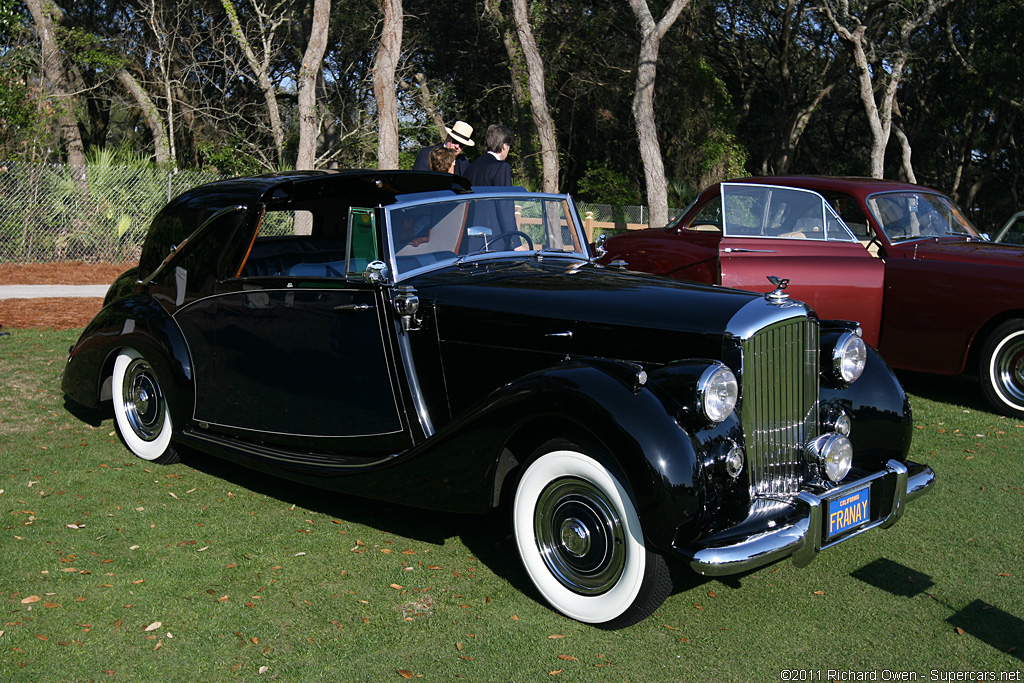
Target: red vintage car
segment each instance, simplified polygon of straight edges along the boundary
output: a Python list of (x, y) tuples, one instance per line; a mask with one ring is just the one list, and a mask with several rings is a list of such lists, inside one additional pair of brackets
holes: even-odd
[(1024, 245), (994, 244), (979, 233), (953, 201), (940, 192), (913, 184), (862, 178), (795, 176), (746, 178), (706, 188), (683, 215), (666, 228), (616, 235), (607, 240), (601, 263), (624, 262), (629, 269), (762, 292), (776, 289), (767, 275), (789, 280), (789, 294), (810, 304), (822, 318), (860, 321), (865, 341), (877, 347), (892, 367), (945, 375), (978, 374), (985, 397), (998, 412), (1024, 419)]

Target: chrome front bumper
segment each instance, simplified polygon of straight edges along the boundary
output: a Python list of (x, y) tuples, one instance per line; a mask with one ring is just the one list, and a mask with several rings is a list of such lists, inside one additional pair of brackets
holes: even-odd
[[(884, 470), (833, 489), (819, 496), (806, 492), (799, 492), (790, 513), (769, 523), (769, 527), (739, 537), (727, 531), (701, 540), (697, 545), (677, 549), (695, 571), (703, 575), (720, 576), (744, 572), (791, 556), (795, 565), (801, 567), (808, 565), (819, 551), (877, 527), (886, 528), (894, 524), (903, 514), (906, 503), (925, 493), (935, 482), (935, 474), (930, 467), (912, 462), (902, 463), (890, 459)], [(878, 512), (869, 523), (834, 539), (824, 542), (824, 513), (826, 501), (834, 500), (865, 486), (872, 487), (872, 496), (881, 495)]]

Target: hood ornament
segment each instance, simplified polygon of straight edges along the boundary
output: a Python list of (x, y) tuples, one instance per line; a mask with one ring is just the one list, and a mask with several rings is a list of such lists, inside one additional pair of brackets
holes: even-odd
[(773, 291), (765, 294), (765, 299), (771, 304), (781, 305), (789, 301), (789, 295), (785, 292), (790, 280), (771, 275), (766, 277), (771, 284), (775, 285), (776, 289)]

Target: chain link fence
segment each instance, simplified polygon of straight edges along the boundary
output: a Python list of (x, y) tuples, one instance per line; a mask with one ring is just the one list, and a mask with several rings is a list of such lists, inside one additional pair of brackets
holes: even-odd
[(9, 163), (0, 165), (0, 262), (32, 263), (75, 260), (120, 263), (137, 261), (142, 242), (153, 216), (169, 199), (194, 186), (219, 179), (220, 175), (195, 171), (173, 172), (158, 169), (94, 165), (83, 167)]
[[(151, 220), (158, 210), (173, 197), (195, 186), (223, 178), (217, 174), (194, 171), (171, 172), (159, 169), (95, 165), (83, 167), (13, 163), (0, 165), (0, 262), (37, 263), (68, 261), (127, 263), (136, 261)], [(587, 225), (590, 239), (604, 232), (610, 233), (646, 227), (647, 207), (578, 203), (579, 213)]]

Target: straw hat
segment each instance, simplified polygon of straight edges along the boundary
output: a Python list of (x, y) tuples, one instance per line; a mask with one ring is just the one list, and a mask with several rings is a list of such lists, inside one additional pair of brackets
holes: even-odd
[(467, 123), (462, 121), (457, 121), (451, 128), (445, 127), (447, 135), (464, 146), (474, 146), (475, 144), (471, 138), (473, 131), (473, 127)]

